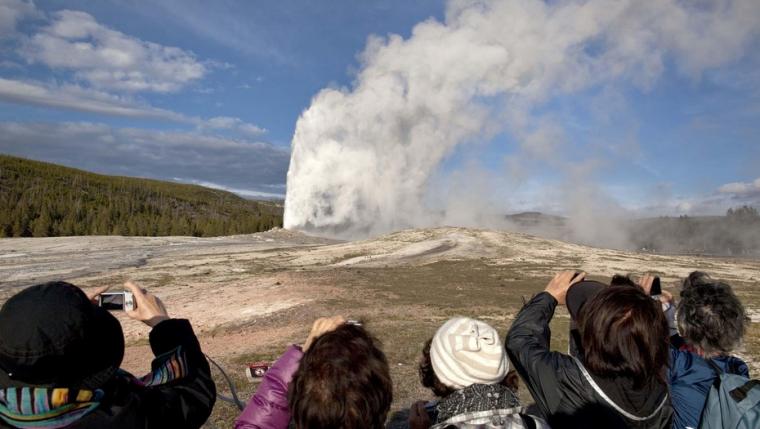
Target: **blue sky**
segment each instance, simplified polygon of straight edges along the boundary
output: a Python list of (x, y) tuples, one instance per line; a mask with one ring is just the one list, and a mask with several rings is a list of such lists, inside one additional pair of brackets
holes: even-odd
[[(321, 88), (350, 87), (362, 65), (358, 57), (371, 35), (398, 34), (408, 39), (415, 24), (428, 19), (445, 20), (446, 3), (439, 1), (216, 1), (161, 0), (154, 2), (116, 1), (44, 1), (0, 0), (0, 152), (63, 164), (103, 173), (148, 177), (209, 185), (232, 190), (246, 196), (283, 196), (295, 122)], [(743, 46), (737, 58), (691, 76), (679, 71), (679, 64), (667, 64), (656, 80), (643, 84), (593, 85), (577, 93), (552, 95), (537, 106), (537, 115), (562, 124), (562, 139), (567, 141), (553, 158), (562, 162), (594, 165), (582, 173), (627, 209), (643, 214), (720, 213), (730, 206), (760, 202), (760, 47), (756, 33)], [(485, 141), (458, 146), (439, 169), (441, 177), (473, 166), (487, 176), (494, 198), (507, 200), (504, 211), (532, 210), (562, 211), (541, 195), (541, 189), (563, 180), (544, 159), (527, 156), (519, 149), (520, 137), (505, 131)]]

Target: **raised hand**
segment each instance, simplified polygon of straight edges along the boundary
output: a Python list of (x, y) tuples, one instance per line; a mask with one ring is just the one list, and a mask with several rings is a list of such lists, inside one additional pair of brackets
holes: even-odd
[(656, 276), (649, 274), (645, 274), (639, 281), (639, 285), (644, 291), (647, 295), (651, 295), (651, 290), (655, 280)]
[(93, 304), (97, 304), (99, 295), (109, 290), (112, 287), (109, 285), (107, 286), (103, 286), (90, 290), (85, 291), (85, 293), (87, 297)]
[(318, 337), (334, 330), (346, 323), (346, 319), (340, 315), (327, 318), (319, 318), (313, 323), (311, 331), (307, 339), (302, 348), (305, 353)]
[(564, 271), (555, 275), (553, 279), (549, 283), (545, 289), (545, 291), (552, 295), (557, 300), (560, 305), (565, 305), (566, 295), (569, 288), (573, 285), (585, 279), (586, 272), (577, 273), (574, 271)]
[(164, 305), (159, 298), (151, 294), (131, 281), (127, 281), (123, 286), (134, 295), (135, 307), (132, 311), (125, 311), (130, 318), (144, 322), (149, 326), (153, 327), (162, 321), (169, 319), (167, 311)]

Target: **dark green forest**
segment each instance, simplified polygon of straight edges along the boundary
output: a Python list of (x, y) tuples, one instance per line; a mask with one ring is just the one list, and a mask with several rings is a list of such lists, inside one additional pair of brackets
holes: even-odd
[(260, 232), (282, 224), (282, 205), (274, 202), (247, 200), (229, 192), (191, 185), (136, 178), (100, 175), (53, 164), (0, 155), (0, 237), (41, 237), (83, 235), (161, 236), (172, 235), (195, 236), (214, 236)]
[(661, 253), (682, 253), (712, 255), (745, 256), (753, 256), (760, 255), (760, 214), (756, 208), (749, 206), (743, 206), (729, 209), (725, 216), (688, 216), (651, 218), (633, 221), (629, 228), (630, 239), (637, 249)]

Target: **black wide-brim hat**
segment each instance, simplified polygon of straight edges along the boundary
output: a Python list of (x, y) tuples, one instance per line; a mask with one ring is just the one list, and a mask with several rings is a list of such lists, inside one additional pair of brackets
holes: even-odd
[(0, 308), (0, 387), (25, 386), (62, 386), (95, 389), (101, 387), (112, 378), (122, 362), (124, 354), (124, 335), (119, 321), (105, 310), (91, 303), (82, 290), (66, 282), (51, 282), (30, 287), (13, 296)]
[(580, 312), (585, 303), (602, 290), (608, 286), (603, 283), (589, 280), (589, 281), (584, 280), (573, 285), (568, 290), (566, 296), (566, 305), (573, 321), (577, 321)]

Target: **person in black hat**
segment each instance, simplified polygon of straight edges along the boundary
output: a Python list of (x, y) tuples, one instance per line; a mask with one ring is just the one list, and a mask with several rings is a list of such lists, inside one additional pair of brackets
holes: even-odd
[(215, 387), (209, 368), (190, 323), (183, 319), (170, 319), (160, 299), (128, 281), (125, 286), (134, 296), (135, 308), (126, 314), (151, 326), (150, 344), (155, 357), (152, 363), (152, 372), (145, 377), (137, 378), (119, 368), (124, 355), (124, 337), (120, 324), (116, 318), (98, 306), (79, 287), (63, 282), (50, 282), (25, 289), (8, 300), (0, 310), (0, 428), (200, 428), (209, 416), (215, 401)]
[(577, 321), (582, 307), (587, 301), (607, 286), (601, 282), (589, 280), (583, 280), (573, 285), (568, 290), (566, 296), (566, 304), (570, 319), (568, 346), (568, 354), (582, 361), (584, 360), (584, 355), (581, 336)]
[[(584, 282), (585, 274), (568, 271), (557, 274), (550, 282), (544, 292), (538, 294), (521, 309), (513, 323), (505, 341), (508, 354), (532, 395), (540, 412), (552, 428), (671, 428), (673, 413), (665, 375), (668, 359), (668, 324), (659, 305), (640, 288), (620, 285), (606, 287), (602, 284)], [(549, 325), (556, 307), (567, 303), (571, 314), (576, 313), (582, 358), (550, 350), (551, 331)]]

